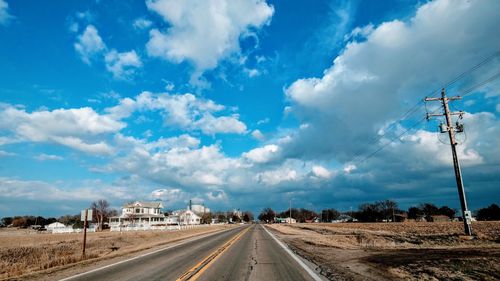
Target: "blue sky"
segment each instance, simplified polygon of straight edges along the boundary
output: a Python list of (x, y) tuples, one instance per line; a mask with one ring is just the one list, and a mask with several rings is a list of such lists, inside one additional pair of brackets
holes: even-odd
[[(162, 199), (169, 210), (184, 207), (190, 199), (216, 209), (242, 208), (257, 212), (266, 206), (285, 210), (290, 199), (296, 206), (316, 209), (332, 207), (345, 211), (364, 202), (387, 199), (397, 200), (402, 208), (423, 202), (459, 207), (448, 145), (445, 136), (435, 132), (439, 121), (422, 122), (399, 138), (394, 138), (424, 117), (426, 110), (422, 102), (402, 121), (401, 115), (430, 93), (486, 58), (488, 62), (447, 87), (449, 95), (456, 95), (498, 73), (500, 41), (494, 30), (500, 25), (498, 1), (314, 1), (179, 1), (175, 0), (119, 1), (66, 1), (62, 3), (0, 0), (0, 216), (30, 214), (57, 216), (77, 212), (97, 199), (106, 198), (115, 208), (128, 201)], [(453, 106), (453, 110), (464, 110), (465, 134), (460, 135), (459, 151), (469, 203), (472, 209), (498, 202), (500, 181), (499, 83), (495, 79), (474, 90)], [(384, 150), (367, 159), (362, 160), (382, 146)], [(436, 111), (437, 104), (429, 104), (427, 110)]]

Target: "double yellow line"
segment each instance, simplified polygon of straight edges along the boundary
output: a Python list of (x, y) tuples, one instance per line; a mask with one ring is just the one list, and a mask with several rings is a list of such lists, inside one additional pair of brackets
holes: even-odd
[(222, 246), (218, 248), (193, 267), (180, 276), (176, 281), (184, 281), (188, 280), (193, 281), (198, 279), (204, 271), (216, 261), (226, 250), (246, 233), (251, 227), (247, 227), (247, 228), (240, 232)]

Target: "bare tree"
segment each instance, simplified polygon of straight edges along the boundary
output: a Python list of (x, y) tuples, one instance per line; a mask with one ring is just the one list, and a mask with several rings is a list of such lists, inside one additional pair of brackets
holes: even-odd
[(105, 219), (107, 219), (110, 214), (111, 209), (110, 211), (109, 206), (111, 205), (104, 199), (99, 199), (99, 200), (92, 202), (91, 207), (93, 211), (93, 217), (97, 220), (98, 226), (98, 230), (101, 231), (103, 230), (103, 223)]

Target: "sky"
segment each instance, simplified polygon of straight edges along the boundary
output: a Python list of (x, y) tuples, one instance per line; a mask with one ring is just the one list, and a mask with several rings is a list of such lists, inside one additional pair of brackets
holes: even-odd
[(500, 201), (500, 78), (500, 39), (498, 35), (500, 2), (492, 0), (478, 1), (445, 0), (427, 1), (396, 0), (388, 1), (304, 1), (226, 0), (64, 1), (60, 2), (0, 0), (0, 216), (29, 215), (57, 216), (78, 213), (96, 199), (107, 199), (115, 209), (129, 201), (161, 199), (167, 209), (184, 208), (190, 200), (215, 210), (242, 209), (257, 213), (266, 207), (284, 211), (289, 205), (317, 210), (331, 208), (346, 211), (362, 203), (388, 199), (395, 200), (402, 209), (425, 202), (460, 209), (448, 137), (438, 132), (440, 117), (425, 121), (425, 113), (441, 113), (439, 102), (423, 103), (425, 96), (438, 96), (444, 86), (449, 96), (463, 95), (463, 99), (451, 102), (451, 111), (465, 111), (462, 120), (466, 132), (457, 135), (458, 149), (469, 207), (474, 210)]

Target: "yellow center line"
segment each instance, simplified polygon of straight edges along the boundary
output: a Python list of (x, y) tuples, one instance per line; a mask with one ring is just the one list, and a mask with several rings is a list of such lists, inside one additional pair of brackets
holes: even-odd
[(247, 227), (247, 228), (240, 232), (222, 246), (218, 248), (193, 267), (180, 276), (176, 281), (184, 281), (188, 280), (193, 281), (198, 279), (204, 271), (216, 261), (226, 250), (246, 233), (251, 227)]

